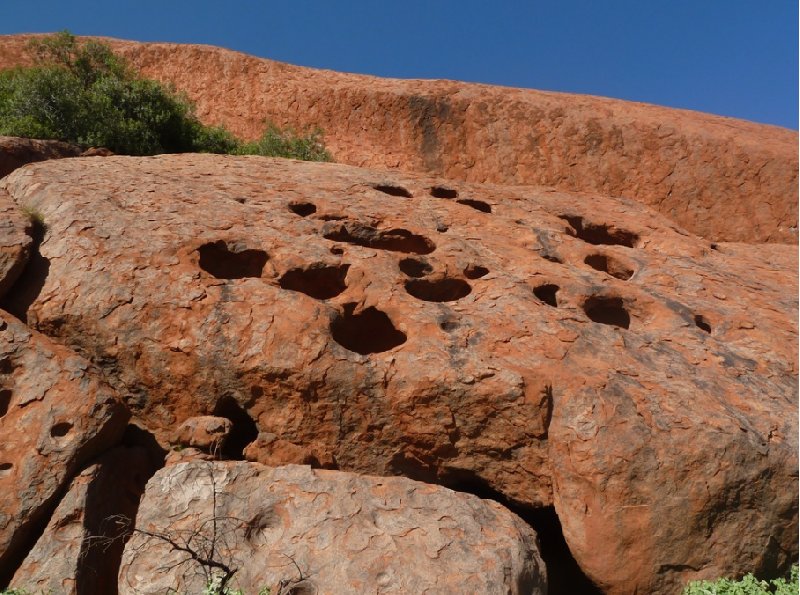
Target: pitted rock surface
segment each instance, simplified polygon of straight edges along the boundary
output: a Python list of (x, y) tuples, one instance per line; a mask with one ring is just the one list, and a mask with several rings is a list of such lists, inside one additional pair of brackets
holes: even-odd
[(38, 525), (47, 520), (73, 475), (90, 459), (112, 446), (120, 439), (129, 415), (116, 395), (98, 376), (97, 371), (88, 361), (27, 327), (0, 310), (0, 453), (0, 581), (5, 581), (32, 544)]
[(542, 595), (547, 592), (545, 569), (537, 550), (536, 535), (528, 525), (497, 503), (403, 478), (377, 478), (291, 465), (277, 468), (242, 462), (192, 463), (171, 465), (158, 472), (148, 484), (136, 523), (137, 531), (126, 546), (119, 575), (120, 595), (160, 594), (172, 589), (182, 592), (201, 592), (207, 580), (193, 562), (182, 563), (187, 553), (173, 550), (162, 537), (169, 536), (203, 553), (212, 540), (217, 543), (214, 559), (238, 569), (231, 584), (251, 594), (266, 586), (273, 592), (332, 593), (497, 593)]
[[(326, 142), (338, 162), (373, 168), (395, 168), (468, 181), (551, 186), (561, 190), (629, 197), (648, 205), (695, 233), (713, 240), (798, 243), (798, 132), (695, 112), (597, 97), (490, 86), (439, 80), (398, 80), (298, 67), (209, 46), (106, 40), (146, 76), (172, 84), (197, 103), (199, 116), (204, 122), (227, 125), (236, 135), (254, 139), (262, 133), (265, 117), (280, 125), (323, 128)], [(31, 36), (0, 36), (0, 68), (30, 63), (23, 49)]]
[(797, 256), (794, 247), (715, 244), (695, 237), (637, 203), (523, 187), (479, 185), (333, 165), (258, 158), (190, 155), (147, 158), (74, 159), (27, 166), (0, 184), (21, 205), (41, 211), (49, 229), (39, 249), (50, 270), (28, 312), (29, 322), (97, 362), (140, 420), (166, 445), (175, 426), (196, 415), (220, 415), (233, 421), (227, 456), (277, 464), (301, 461), (374, 475), (400, 475), (457, 488), (490, 490), (520, 509), (555, 505), (572, 553), (585, 572), (608, 593), (672, 593), (690, 578), (784, 569), (797, 554)]

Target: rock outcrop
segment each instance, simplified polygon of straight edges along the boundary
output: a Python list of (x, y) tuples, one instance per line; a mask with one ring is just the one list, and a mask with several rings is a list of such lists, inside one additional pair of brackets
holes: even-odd
[(50, 140), (41, 140), (4, 136), (0, 136), (0, 178), (10, 173), (16, 169), (28, 163), (78, 156), (82, 154), (83, 149), (73, 144)]
[(0, 454), (0, 582), (5, 582), (32, 545), (76, 472), (93, 457), (107, 450), (119, 441), (128, 419), (128, 413), (113, 391), (101, 380), (89, 362), (27, 327), (0, 310)]
[(30, 254), (35, 228), (34, 222), (29, 215), (24, 214), (15, 204), (5, 192), (0, 191), (0, 298), (2, 298), (18, 279), (28, 261)]
[[(318, 126), (324, 130), (326, 142), (338, 162), (373, 168), (394, 168), (466, 181), (550, 186), (560, 190), (629, 197), (650, 206), (692, 232), (712, 240), (797, 243), (798, 205), (798, 137), (795, 131), (694, 112), (595, 97), (444, 81), (394, 80), (298, 67), (213, 47), (106, 40), (145, 75), (174, 85), (197, 103), (199, 116), (206, 122), (227, 125), (235, 134), (254, 139), (262, 132), (265, 117), (281, 125)], [(30, 36), (0, 36), (0, 68), (29, 63), (24, 48)]]
[[(136, 531), (126, 546), (119, 575), (120, 594), (159, 594), (174, 589), (181, 592), (200, 592), (208, 581), (208, 573), (219, 575), (224, 569), (198, 564), (186, 550), (194, 551), (200, 557), (237, 570), (230, 585), (252, 594), (267, 586), (274, 593), (505, 593), (517, 595), (546, 593), (545, 569), (537, 550), (535, 533), (523, 521), (494, 502), (401, 478), (375, 478), (334, 471), (315, 471), (301, 465), (272, 468), (253, 463), (232, 462), (194, 463), (171, 465), (158, 472), (148, 484), (136, 522)], [(170, 540), (187, 546), (184, 551), (172, 546)]]
[[(695, 237), (636, 202), (519, 186), (481, 185), (343, 166), (258, 158), (191, 155), (144, 158), (75, 159), (31, 165), (6, 177), (0, 185), (20, 206), (40, 212), (48, 228), (37, 254), (49, 264), (24, 312), (29, 323), (101, 365), (108, 381), (163, 445), (175, 442), (178, 425), (197, 415), (216, 415), (232, 421), (222, 455), (277, 465), (299, 461), (373, 475), (396, 475), (492, 495), (520, 511), (556, 507), (570, 549), (583, 570), (607, 593), (672, 593), (690, 578), (784, 570), (797, 555), (797, 256), (795, 247), (717, 244)], [(30, 294), (24, 274), (12, 293)]]

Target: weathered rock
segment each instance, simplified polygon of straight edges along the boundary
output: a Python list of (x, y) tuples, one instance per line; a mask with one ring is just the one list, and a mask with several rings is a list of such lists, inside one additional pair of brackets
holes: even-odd
[(155, 470), (151, 468), (147, 453), (141, 448), (120, 448), (110, 451), (72, 480), (68, 491), (55, 510), (44, 532), (15, 574), (10, 586), (33, 593), (74, 594), (103, 594), (117, 592), (117, 574), (125, 539), (130, 533), (145, 483)]
[(187, 419), (181, 425), (173, 442), (180, 445), (192, 447), (212, 453), (221, 452), (232, 428), (232, 421), (226, 418), (215, 416), (201, 416)]
[[(173, 84), (197, 103), (199, 118), (208, 123), (227, 125), (235, 134), (254, 139), (262, 133), (265, 117), (280, 125), (321, 127), (337, 162), (366, 167), (395, 168), (468, 181), (552, 186), (560, 190), (629, 197), (651, 206), (696, 234), (718, 241), (798, 242), (798, 132), (695, 112), (605, 98), (455, 82), (386, 79), (298, 67), (214, 47), (106, 40), (146, 75)], [(23, 50), (30, 36), (0, 36), (0, 68), (29, 63)]]
[(31, 248), (33, 232), (33, 223), (30, 217), (24, 214), (5, 192), (0, 191), (0, 298), (2, 298), (13, 285), (23, 270), (28, 260)]
[(89, 459), (113, 445), (120, 439), (128, 418), (128, 413), (113, 391), (97, 377), (96, 372), (86, 360), (25, 326), (0, 310), (0, 453), (0, 581), (6, 581), (35, 539), (74, 474)]
[(266, 586), (276, 593), (286, 584), (306, 593), (490, 593), (529, 594), (546, 593), (546, 577), (533, 530), (517, 517), (495, 502), (402, 478), (375, 478), (334, 471), (314, 471), (305, 466), (267, 467), (251, 462), (182, 463), (161, 469), (148, 484), (136, 523), (136, 531), (126, 546), (119, 576), (120, 594), (160, 594), (172, 588), (180, 592), (200, 592), (208, 580), (200, 566), (165, 541), (172, 538), (205, 557), (237, 569), (232, 584), (251, 594)]
[(518, 508), (556, 506), (571, 550), (584, 570), (609, 593), (675, 591), (687, 578), (782, 570), (797, 553), (797, 253), (791, 246), (709, 245), (634, 202), (560, 193), (533, 188), (467, 184), (332, 165), (275, 160), (194, 155), (140, 159), (68, 160), (30, 166), (6, 178), (0, 187), (44, 213), (51, 229), (40, 248), (50, 270), (29, 310), (29, 321), (98, 361), (138, 416), (165, 445), (177, 424), (197, 415), (222, 415), (234, 422), (226, 455), (280, 464), (324, 454), (340, 469), (378, 475), (403, 475), (460, 489), (494, 492)]
[(68, 143), (52, 140), (41, 140), (4, 136), (0, 136), (0, 179), (25, 164), (47, 160), (79, 156), (83, 150), (79, 146)]

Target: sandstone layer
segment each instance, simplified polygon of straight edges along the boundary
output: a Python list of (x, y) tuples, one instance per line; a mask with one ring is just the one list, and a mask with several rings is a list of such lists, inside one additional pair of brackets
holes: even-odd
[(159, 594), (174, 589), (183, 592), (200, 592), (209, 579), (187, 552), (174, 549), (168, 540), (175, 540), (203, 557), (214, 551), (214, 558), (235, 571), (231, 585), (252, 594), (267, 586), (274, 593), (480, 593), (544, 595), (547, 591), (544, 566), (537, 550), (535, 533), (529, 526), (495, 502), (402, 478), (375, 478), (334, 471), (316, 471), (300, 466), (272, 468), (253, 463), (231, 462), (194, 462), (167, 466), (149, 482), (136, 521), (136, 531), (126, 546), (119, 575), (120, 594)]
[(792, 247), (708, 243), (633, 201), (533, 188), (448, 182), (423, 176), (260, 158), (189, 155), (148, 158), (76, 159), (29, 165), (5, 178), (0, 185), (21, 207), (41, 212), (48, 229), (38, 249), (46, 274), (23, 275), (12, 294), (34, 295), (26, 304), (6, 303), (30, 324), (97, 362), (140, 422), (165, 446), (176, 441), (179, 424), (200, 414), (227, 417), (232, 427), (221, 454), (276, 465), (298, 461), (372, 475), (397, 475), (494, 496), (520, 511), (556, 507), (570, 549), (583, 570), (605, 593), (673, 593), (689, 579), (747, 572), (778, 573), (797, 557), (797, 251)]
[(129, 415), (111, 389), (103, 382), (89, 362), (27, 327), (0, 310), (0, 453), (0, 581), (8, 581), (7, 575), (27, 552), (41, 524), (45, 523), (72, 477), (88, 460), (112, 446), (120, 439)]
[[(228, 126), (235, 134), (254, 139), (263, 131), (265, 119), (299, 128), (322, 127), (326, 141), (337, 162), (373, 168), (396, 168), (466, 181), (550, 186), (562, 190), (631, 198), (649, 205), (691, 231), (712, 240), (797, 243), (798, 167), (798, 137), (795, 131), (694, 112), (604, 98), (445, 81), (387, 79), (299, 67), (208, 46), (106, 40), (145, 75), (172, 84), (195, 101), (202, 121)], [(0, 36), (0, 68), (30, 63), (23, 49), (30, 36)]]

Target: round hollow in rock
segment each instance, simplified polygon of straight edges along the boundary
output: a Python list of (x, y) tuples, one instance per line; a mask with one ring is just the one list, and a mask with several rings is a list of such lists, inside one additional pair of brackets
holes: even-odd
[(463, 205), (468, 206), (483, 213), (492, 213), (492, 209), (490, 205), (483, 201), (472, 199), (460, 199), (455, 202)]
[(634, 270), (623, 262), (609, 255), (597, 253), (589, 255), (584, 259), (584, 263), (596, 270), (607, 273), (611, 276), (621, 280), (628, 280), (634, 275)]
[(589, 298), (584, 302), (583, 307), (584, 311), (590, 320), (597, 323), (619, 327), (620, 328), (629, 329), (631, 320), (630, 315), (624, 304), (622, 298), (618, 297), (593, 296)]
[(315, 299), (324, 300), (332, 298), (342, 293), (347, 287), (345, 280), (350, 264), (338, 264), (336, 265), (316, 265), (306, 268), (296, 268), (288, 271), (278, 280), (281, 288), (303, 293)]
[(374, 189), (389, 195), (394, 196), (408, 198), (412, 198), (412, 194), (406, 189), (402, 187), (391, 184), (380, 184), (372, 186)]
[(594, 245), (619, 245), (633, 248), (638, 244), (639, 240), (638, 234), (617, 227), (606, 223), (598, 224), (586, 222), (582, 216), (566, 215), (561, 215), (560, 218), (568, 223), (570, 227), (567, 231), (569, 234), (585, 242)]
[(478, 265), (474, 264), (470, 264), (465, 268), (463, 272), (465, 276), (469, 279), (477, 279), (483, 277), (489, 273), (489, 269), (485, 267)]
[(294, 202), (289, 204), (289, 209), (294, 213), (302, 217), (308, 216), (316, 212), (317, 208), (313, 203), (307, 202)]
[(207, 243), (198, 248), (200, 268), (216, 278), (221, 279), (259, 278), (268, 259), (267, 252), (257, 249), (243, 249), (236, 245), (231, 248), (227, 242), (221, 240)]
[(430, 189), (430, 195), (436, 198), (447, 199), (454, 199), (458, 197), (458, 190), (447, 187), (441, 186), (435, 186)]
[(366, 308), (360, 312), (355, 312), (356, 303), (349, 303), (344, 306), (343, 310), (331, 323), (330, 329), (333, 339), (344, 348), (363, 355), (388, 351), (406, 342), (407, 337), (404, 333), (395, 328), (390, 318), (383, 312), (373, 307)]
[(455, 301), (463, 298), (471, 293), (471, 287), (466, 281), (459, 279), (446, 278), (433, 280), (421, 279), (409, 280), (404, 284), (407, 292), (414, 297), (421, 300), (433, 302), (446, 302)]
[(698, 314), (694, 316), (694, 321), (695, 325), (706, 333), (710, 334), (712, 330), (710, 323), (705, 316)]
[(406, 275), (413, 278), (419, 278), (431, 273), (433, 269), (431, 265), (423, 260), (412, 258), (405, 258), (399, 261), (399, 269)]
[(534, 288), (533, 291), (534, 295), (542, 302), (552, 307), (558, 307), (557, 294), (560, 288), (558, 285), (552, 284), (544, 284)]

